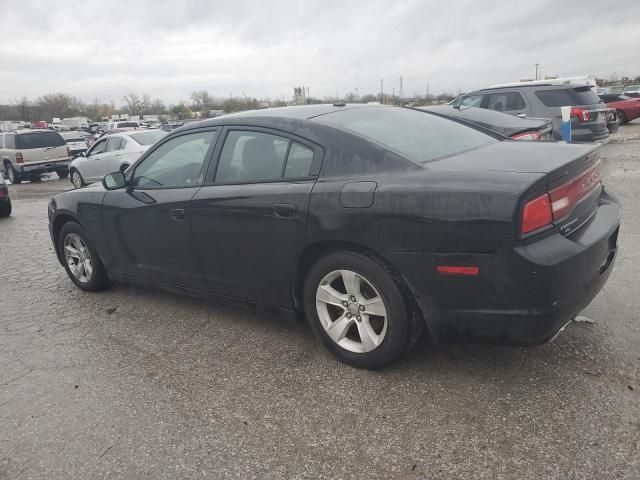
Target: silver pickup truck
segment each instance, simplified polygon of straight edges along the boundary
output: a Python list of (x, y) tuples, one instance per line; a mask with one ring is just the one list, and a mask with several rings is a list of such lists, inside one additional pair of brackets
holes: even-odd
[(59, 133), (51, 130), (27, 129), (21, 129), (0, 134), (0, 160), (8, 178), (14, 185), (24, 180), (38, 181), (42, 173), (56, 172), (60, 178), (66, 178), (69, 174), (70, 152), (66, 142)]

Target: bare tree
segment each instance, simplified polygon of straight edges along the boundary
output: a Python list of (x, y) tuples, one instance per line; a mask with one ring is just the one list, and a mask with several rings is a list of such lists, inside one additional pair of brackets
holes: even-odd
[(19, 98), (14, 98), (13, 104), (15, 107), (21, 120), (27, 121), (31, 121), (31, 112), (33, 108), (33, 105), (31, 101), (29, 101), (27, 97), (23, 95)]
[(213, 100), (208, 91), (206, 90), (202, 90), (200, 91), (195, 91), (191, 93), (192, 107), (193, 111), (206, 111), (210, 110), (213, 104)]
[(122, 100), (127, 104), (127, 110), (130, 115), (139, 115), (143, 108), (143, 101), (135, 92), (131, 92), (127, 95), (123, 95)]

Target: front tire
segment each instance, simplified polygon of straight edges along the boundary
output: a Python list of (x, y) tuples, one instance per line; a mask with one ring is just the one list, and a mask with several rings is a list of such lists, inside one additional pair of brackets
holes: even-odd
[(410, 315), (406, 299), (401, 290), (401, 284), (388, 267), (377, 260), (356, 252), (343, 251), (332, 253), (322, 258), (313, 265), (305, 279), (304, 292), (305, 313), (315, 334), (319, 337), (330, 352), (340, 360), (359, 368), (376, 369), (384, 368), (399, 359), (408, 348), (410, 339)]
[(619, 125), (623, 125), (627, 123), (627, 121), (626, 114), (621, 110), (617, 110), (616, 113), (618, 120)]
[(2, 202), (0, 202), (0, 218), (2, 218), (10, 216), (12, 211), (12, 206), (11, 201), (12, 200), (8, 199), (6, 201)]
[(104, 268), (96, 250), (89, 238), (84, 228), (78, 223), (71, 221), (64, 224), (58, 236), (57, 248), (62, 259), (69, 278), (82, 290), (95, 292), (103, 290), (107, 287), (109, 282)]

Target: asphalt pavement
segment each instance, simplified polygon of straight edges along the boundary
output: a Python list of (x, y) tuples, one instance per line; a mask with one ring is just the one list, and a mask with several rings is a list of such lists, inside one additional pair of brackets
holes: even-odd
[(533, 348), (503, 347), (454, 342), (433, 346), (422, 340), (406, 358), (387, 370), (375, 372), (354, 369), (331, 358), (305, 325), (270, 311), (249, 306), (209, 302), (118, 283), (102, 294), (85, 293), (74, 287), (55, 258), (47, 229), (47, 201), (53, 193), (70, 188), (69, 180), (57, 180), (55, 175), (40, 183), (9, 186), (15, 210), (9, 219), (0, 219), (0, 479), (181, 479), (185, 478), (292, 479), (348, 478), (361, 479), (640, 479), (640, 320), (640, 122), (635, 122), (622, 128), (602, 150), (605, 184), (624, 204), (618, 261), (605, 289), (582, 314), (584, 322), (572, 323), (553, 343)]

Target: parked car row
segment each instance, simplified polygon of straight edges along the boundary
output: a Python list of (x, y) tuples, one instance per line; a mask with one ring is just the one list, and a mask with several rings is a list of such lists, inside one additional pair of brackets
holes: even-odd
[(71, 160), (71, 150), (59, 132), (51, 130), (43, 130), (23, 129), (0, 134), (0, 161), (11, 183), (17, 184), (25, 180), (38, 181), (43, 173), (56, 172), (60, 178), (66, 178), (69, 173), (69, 164)]

